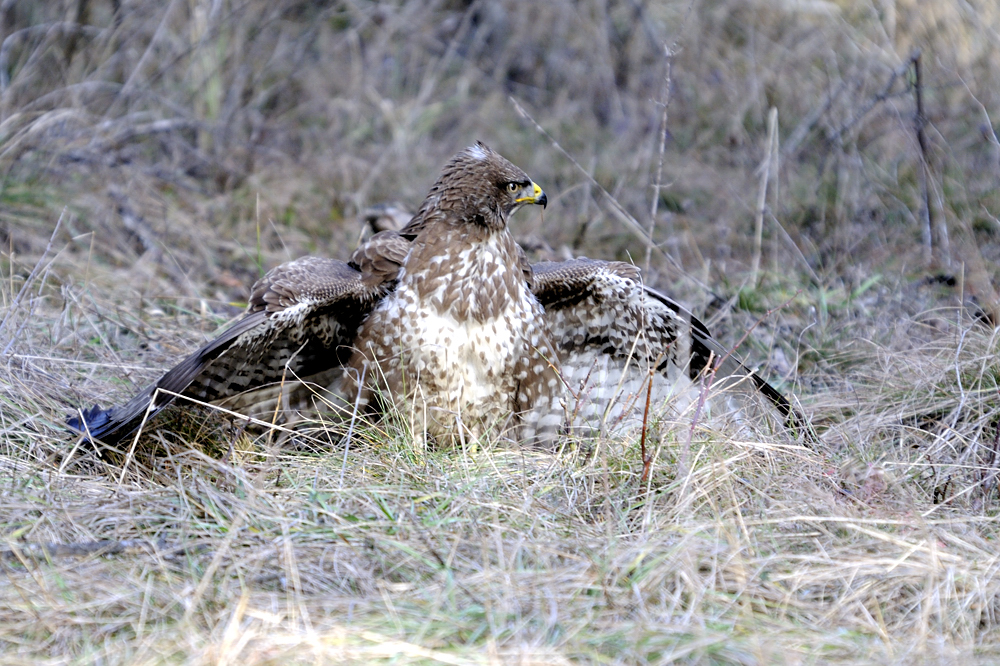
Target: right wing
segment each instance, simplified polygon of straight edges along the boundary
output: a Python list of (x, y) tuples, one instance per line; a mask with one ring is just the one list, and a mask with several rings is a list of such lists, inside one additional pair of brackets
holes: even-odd
[(396, 275), (410, 245), (393, 232), (378, 233), (356, 252), (350, 263), (308, 256), (276, 267), (254, 285), (246, 314), (209, 343), (197, 350), (124, 405), (106, 409), (95, 406), (68, 420), (68, 426), (92, 438), (114, 445), (180, 395), (204, 402), (225, 400), (253, 390), (320, 374), (346, 365), (352, 353), (354, 339), (359, 326), (378, 301), (394, 288)]
[(641, 283), (638, 269), (627, 263), (578, 259), (561, 262), (547, 262), (533, 265), (532, 289), (544, 307), (549, 340), (558, 353), (563, 378), (575, 404), (566, 405), (573, 423), (603, 428), (608, 424), (635, 424), (643, 418), (649, 381), (653, 381), (651, 400), (658, 405), (668, 398), (685, 397), (676, 404), (691, 403), (692, 384), (710, 379), (711, 394), (738, 395), (742, 404), (749, 398), (760, 396), (790, 425), (801, 426), (801, 419), (782, 395), (715, 340), (702, 322), (673, 300)]

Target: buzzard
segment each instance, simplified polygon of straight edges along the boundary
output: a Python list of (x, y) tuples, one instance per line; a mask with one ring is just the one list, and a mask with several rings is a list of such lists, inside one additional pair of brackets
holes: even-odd
[(795, 412), (779, 393), (720, 346), (702, 323), (678, 304), (642, 283), (637, 269), (629, 264), (585, 259), (530, 265), (506, 226), (512, 213), (525, 205), (547, 205), (547, 195), (520, 169), (479, 141), (448, 161), (416, 214), (400, 231), (382, 230), (359, 247), (348, 262), (308, 256), (274, 268), (254, 285), (246, 313), (216, 338), (186, 358), (123, 406), (82, 410), (69, 424), (89, 437), (114, 445), (179, 396), (263, 415), (290, 417), (308, 408), (380, 411), (396, 407), (409, 417), (415, 436), (442, 441), (479, 436), (491, 428), (506, 428), (520, 441), (546, 443), (568, 429), (600, 430), (642, 422), (647, 402), (677, 404), (700, 394), (691, 384), (742, 402), (762, 395), (787, 421), (796, 422)]

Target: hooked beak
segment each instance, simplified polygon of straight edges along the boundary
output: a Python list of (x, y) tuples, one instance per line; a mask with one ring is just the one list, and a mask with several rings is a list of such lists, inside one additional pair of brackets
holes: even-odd
[(532, 193), (528, 196), (524, 196), (516, 199), (516, 203), (521, 204), (525, 204), (527, 203), (541, 205), (544, 209), (547, 205), (547, 197), (543, 190), (536, 184), (533, 181), (529, 187), (525, 187), (522, 191), (526, 191), (530, 188)]

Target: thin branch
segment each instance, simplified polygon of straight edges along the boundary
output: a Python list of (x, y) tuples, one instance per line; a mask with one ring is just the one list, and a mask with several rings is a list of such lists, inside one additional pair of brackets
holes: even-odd
[[(666, 65), (663, 100), (658, 152), (658, 164), (652, 200), (648, 232), (648, 237), (652, 240), (655, 228), (662, 183), (662, 173), (667, 131), (668, 111), (671, 100), (672, 53), (669, 47), (664, 47), (664, 54)], [(649, 274), (651, 259), (652, 245), (647, 243), (645, 258), (645, 272)], [(672, 232), (667, 235), (672, 236)]]
[(778, 113), (776, 107), (771, 107), (768, 117), (768, 136), (765, 157), (759, 168), (760, 180), (755, 217), (754, 248), (753, 252), (750, 284), (756, 286), (758, 279), (762, 249), (762, 241), (763, 221), (766, 204), (767, 185), (770, 179), (772, 158), (774, 157), (777, 131), (777, 121)]
[(648, 373), (648, 379), (647, 392), (644, 410), (642, 425), (640, 446), (643, 469), (642, 474), (640, 479), (640, 483), (645, 483), (649, 478), (652, 459), (647, 453), (646, 441), (647, 437), (648, 421), (654, 377), (655, 369), (659, 362), (659, 357), (656, 364), (651, 364)]
[(925, 259), (928, 263), (933, 260), (936, 246), (938, 258), (946, 267), (951, 265), (950, 246), (947, 229), (943, 220), (938, 220), (935, 208), (931, 201), (932, 180), (928, 142), (925, 129), (927, 122), (923, 101), (921, 52), (917, 49), (910, 58), (914, 71), (914, 90), (916, 106), (916, 114), (914, 120), (915, 130), (921, 158), (921, 176), (920, 181), (923, 203), (922, 216), (924, 225), (923, 230), (923, 238), (925, 246)]

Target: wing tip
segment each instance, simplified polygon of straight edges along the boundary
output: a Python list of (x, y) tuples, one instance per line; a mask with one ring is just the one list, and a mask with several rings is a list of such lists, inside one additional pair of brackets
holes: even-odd
[(106, 409), (96, 404), (90, 408), (80, 409), (66, 419), (66, 425), (76, 432), (99, 440), (102, 435), (110, 430), (113, 425), (112, 416), (112, 409)]
[(749, 375), (760, 393), (771, 402), (784, 419), (785, 427), (797, 433), (801, 433), (809, 444), (817, 444), (818, 440), (814, 431), (804, 415), (795, 408), (786, 396), (755, 372)]

